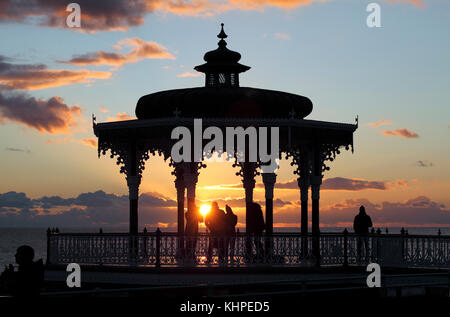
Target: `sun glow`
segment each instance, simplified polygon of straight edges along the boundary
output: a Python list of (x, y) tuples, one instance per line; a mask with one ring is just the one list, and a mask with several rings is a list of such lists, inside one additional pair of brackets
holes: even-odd
[(209, 205), (202, 205), (200, 208), (200, 214), (201, 212), (202, 216), (206, 216), (206, 215), (210, 210), (211, 206)]

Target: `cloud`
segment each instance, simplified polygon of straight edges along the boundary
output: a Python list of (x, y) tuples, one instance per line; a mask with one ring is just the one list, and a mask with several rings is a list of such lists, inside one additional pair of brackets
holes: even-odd
[[(81, 8), (81, 26), (80, 31), (87, 32), (105, 30), (125, 30), (129, 27), (142, 25), (143, 21), (143, 16), (148, 12), (152, 12), (156, 9), (152, 4), (160, 1), (134, 0), (136, 1), (120, 0), (76, 0)], [(66, 18), (70, 13), (66, 11), (66, 7), (69, 2), (65, 3), (58, 0), (38, 0), (30, 1), (26, 6), (22, 1), (10, 0), (3, 0), (0, 5), (0, 19), (4, 22), (12, 21), (17, 22), (29, 22), (31, 17), (38, 17), (39, 25), (53, 27), (66, 28)]]
[[(245, 197), (241, 197), (239, 198), (222, 198), (203, 200), (199, 201), (199, 205), (206, 204), (210, 204), (213, 202), (217, 202), (222, 209), (224, 209), (226, 204), (233, 208), (242, 208), (246, 206), (246, 204)], [(281, 207), (293, 204), (289, 201), (287, 201), (277, 198), (273, 200), (273, 205), (276, 207)], [(265, 201), (254, 201), (257, 203), (263, 206), (265, 205)]]
[(84, 70), (48, 70), (46, 65), (40, 64), (14, 64), (5, 62), (10, 59), (0, 55), (0, 88), (10, 90), (14, 89), (19, 90), (34, 90), (55, 87), (72, 84), (83, 83), (90, 83), (96, 79), (106, 79), (111, 77), (111, 73), (109, 72)]
[(5, 149), (6, 151), (17, 152), (31, 153), (31, 151), (30, 150), (18, 148), (6, 147)]
[(373, 203), (366, 199), (359, 199), (355, 200), (351, 199), (329, 206), (323, 209), (321, 215), (321, 221), (328, 224), (332, 224), (338, 221), (347, 220), (347, 222), (352, 223), (355, 216), (360, 205), (364, 205), (372, 220), (375, 226), (401, 226), (405, 225), (418, 226), (435, 226), (450, 225), (450, 210), (446, 209), (445, 205), (433, 201), (429, 198), (425, 196), (420, 196), (400, 202), (392, 202), (384, 201), (378, 204)]
[(431, 162), (427, 160), (420, 160), (416, 162), (416, 166), (423, 167), (431, 167), (435, 165)]
[(0, 194), (0, 208), (8, 207), (23, 208), (29, 208), (33, 205), (31, 199), (26, 196), (25, 193), (8, 192), (6, 193)]
[[(355, 179), (339, 177), (332, 178), (328, 178), (324, 179), (321, 186), (321, 190), (337, 190), (354, 191), (358, 191), (370, 189), (381, 190), (386, 190), (387, 186), (386, 182), (382, 181), (371, 181), (360, 179)], [(297, 180), (294, 179), (287, 182), (277, 183), (274, 188), (283, 189), (299, 189), (298, 185)]]
[(392, 121), (390, 120), (386, 120), (382, 119), (374, 123), (366, 123), (370, 126), (374, 127), (374, 128), (384, 125), (391, 125), (392, 123)]
[(108, 110), (108, 108), (107, 110), (104, 106), (100, 106), (100, 111), (104, 113), (110, 112)]
[[(34, 199), (30, 199), (25, 193), (9, 192), (0, 195), (0, 226), (23, 226), (46, 227), (50, 226), (69, 227), (116, 226), (127, 225), (129, 218), (129, 202), (128, 195), (121, 195), (109, 194), (102, 191), (81, 193), (78, 197), (64, 198), (57, 196), (46, 196)], [(157, 226), (158, 222), (170, 224), (176, 221), (176, 202), (170, 199), (148, 193), (140, 194), (139, 219), (141, 224)]]
[(287, 34), (281, 33), (275, 33), (274, 37), (277, 39), (286, 40), (290, 40), (291, 38), (291, 36)]
[(127, 63), (133, 63), (145, 59), (176, 59), (173, 55), (169, 53), (165, 47), (155, 42), (147, 41), (137, 38), (128, 38), (118, 42), (113, 48), (122, 49), (123, 46), (127, 46), (132, 48), (131, 51), (126, 54), (110, 52), (100, 51), (95, 52), (82, 55), (78, 55), (67, 61), (60, 61), (60, 63), (70, 64), (79, 66), (92, 65), (102, 65), (121, 66)]
[(190, 77), (198, 77), (202, 75), (200, 73), (184, 72), (186, 73), (179, 74), (176, 76), (181, 78)]
[(408, 181), (403, 179), (399, 179), (394, 181), (388, 182), (386, 184), (386, 189), (397, 188), (408, 187), (410, 186), (410, 182), (412, 183), (416, 183), (419, 181), (416, 179), (412, 179), (414, 180)]
[[(288, 10), (309, 5), (316, 2), (323, 2), (323, 0), (198, 0), (112, 0), (76, 0), (81, 8), (81, 28), (74, 28), (70, 30), (85, 32), (110, 31), (126, 31), (131, 27), (143, 25), (146, 15), (156, 12), (165, 14), (169, 13), (182, 16), (208, 17), (232, 10), (251, 10), (263, 12), (267, 8), (273, 7)], [(58, 0), (39, 0), (29, 1), (25, 6), (23, 1), (11, 0), (2, 0), (0, 4), (0, 22), (10, 22), (29, 23), (35, 21), (42, 26), (61, 28), (66, 28), (66, 18), (70, 13), (65, 11), (67, 4)], [(410, 3), (422, 9), (424, 3), (420, 0), (384, 0), (390, 3)]]
[(24, 94), (12, 94), (6, 95), (0, 91), (0, 123), (8, 121), (23, 125), (36, 130), (42, 133), (58, 134), (59, 133), (70, 133), (71, 127), (77, 126), (77, 120), (81, 115), (81, 108), (78, 106), (68, 106), (61, 97), (55, 96), (47, 100), (30, 97)]
[(324, 180), (321, 189), (324, 190), (338, 190), (357, 191), (369, 189), (386, 190), (386, 183), (382, 181), (370, 181), (359, 179), (351, 179), (339, 177), (329, 178)]
[[(394, 202), (386, 201), (375, 203), (365, 198), (355, 199), (348, 199), (329, 205), (322, 205), (320, 211), (320, 225), (332, 227), (352, 226), (355, 215), (359, 212), (359, 206), (364, 205), (367, 212), (371, 217), (375, 227), (402, 226), (435, 227), (450, 226), (450, 210), (443, 204), (436, 202), (425, 196), (420, 196), (403, 201), (398, 201)], [(281, 223), (285, 226), (291, 227), (298, 226), (300, 222), (299, 212), (300, 208), (299, 201), (294, 201), (292, 205), (288, 205), (282, 208), (274, 209), (274, 223)]]
[(106, 121), (107, 122), (120, 121), (133, 120), (137, 118), (133, 116), (129, 116), (126, 112), (121, 112), (123, 113), (117, 113), (115, 117), (108, 117)]
[[(129, 205), (128, 195), (109, 194), (101, 191), (83, 193), (75, 197), (64, 198), (59, 196), (45, 196), (34, 199), (29, 198), (25, 193), (11, 192), (0, 194), (0, 226), (72, 227), (127, 226), (129, 217), (128, 211)], [(376, 204), (365, 198), (355, 199), (347, 199), (328, 205), (321, 205), (320, 221), (322, 226), (350, 226), (361, 205), (365, 206), (367, 211), (376, 227), (397, 226), (450, 226), (450, 210), (443, 204), (436, 202), (425, 196), (418, 196), (404, 201), (384, 201)], [(139, 198), (139, 219), (141, 226), (154, 227), (161, 226), (175, 228), (177, 223), (176, 201), (157, 193), (142, 193)], [(285, 201), (277, 198), (274, 202), (274, 223), (289, 226), (299, 225), (299, 201)], [(227, 204), (231, 206), (239, 216), (238, 222), (243, 224), (245, 201), (243, 197), (224, 199), (199, 201), (199, 205), (216, 201), (223, 207)], [(259, 202), (263, 207), (265, 203)]]
[(419, 138), (419, 135), (416, 133), (412, 131), (405, 128), (401, 129), (391, 130), (385, 130), (381, 131), (382, 134), (386, 136), (399, 136), (405, 138)]
[(82, 143), (88, 146), (95, 148), (97, 148), (98, 141), (96, 140), (98, 139), (92, 138), (89, 138), (81, 140)]
[(421, 0), (383, 0), (385, 1), (392, 4), (397, 3), (407, 3), (412, 4), (417, 7), (419, 8), (423, 8), (424, 6), (424, 2)]
[(78, 139), (71, 137), (60, 137), (58, 138), (52, 139), (48, 139), (45, 143), (52, 144), (67, 144), (72, 143), (79, 144), (97, 149), (97, 139), (94, 138)]
[[(324, 179), (321, 186), (321, 190), (336, 190), (355, 191), (359, 191), (371, 189), (380, 190), (385, 190), (393, 186), (404, 186), (406, 181), (402, 180), (397, 181), (393, 182), (377, 181), (372, 181), (361, 179), (357, 179), (338, 177), (328, 178)], [(293, 179), (285, 182), (278, 182), (274, 185), (276, 189), (280, 189), (299, 190), (297, 179)], [(241, 189), (243, 184), (237, 183), (238, 184), (221, 185), (220, 188), (214, 187), (208, 187), (214, 189)], [(264, 188), (264, 183), (257, 183), (255, 188)]]

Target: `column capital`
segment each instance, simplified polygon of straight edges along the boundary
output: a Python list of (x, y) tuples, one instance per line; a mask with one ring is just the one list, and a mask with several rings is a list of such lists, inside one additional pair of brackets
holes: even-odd
[(265, 198), (268, 199), (273, 199), (274, 193), (273, 195), (274, 190), (274, 186), (276, 182), (276, 176), (278, 176), (274, 173), (262, 173), (262, 177), (265, 189)]
[(254, 179), (254, 178), (249, 179), (247, 178), (242, 180), (244, 188), (249, 189), (253, 189), (255, 187), (255, 183), (256, 183)]
[(183, 176), (184, 180), (184, 183), (186, 186), (187, 187), (194, 185), (198, 182), (198, 175), (196, 173), (192, 173), (188, 172), (186, 174), (185, 172)]
[(315, 182), (311, 184), (312, 198), (313, 200), (317, 199), (316, 200), (320, 199), (320, 193), (321, 179), (320, 177), (320, 182)]
[(263, 182), (266, 186), (267, 183), (267, 185), (271, 184), (275, 184), (276, 180), (277, 174), (273, 173), (261, 173)]
[(301, 201), (308, 201), (308, 193), (310, 182), (309, 177), (300, 177), (297, 179), (299, 190), (300, 188), (300, 193)]
[(139, 191), (139, 187), (141, 180), (141, 176), (139, 175), (130, 175), (126, 177), (127, 183), (129, 190), (129, 200), (138, 199)]
[(301, 189), (306, 187), (307, 188), (309, 187), (310, 183), (310, 178), (308, 177), (298, 177), (297, 179), (298, 187)]
[(187, 187), (186, 186), (185, 182), (183, 178), (177, 177), (174, 182), (175, 184), (175, 186), (178, 192), (179, 191), (183, 190)]

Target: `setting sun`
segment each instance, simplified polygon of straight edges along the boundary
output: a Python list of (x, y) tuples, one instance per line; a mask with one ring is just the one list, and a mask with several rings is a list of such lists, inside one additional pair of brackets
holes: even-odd
[(202, 205), (200, 208), (200, 214), (201, 212), (202, 216), (206, 216), (206, 215), (210, 210), (211, 206), (209, 205)]

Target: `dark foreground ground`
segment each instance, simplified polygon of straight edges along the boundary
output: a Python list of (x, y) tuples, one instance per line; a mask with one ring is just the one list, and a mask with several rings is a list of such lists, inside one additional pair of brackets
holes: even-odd
[(100, 297), (122, 296), (129, 297), (176, 298), (192, 297), (217, 299), (226, 298), (260, 298), (269, 296), (273, 298), (296, 298), (332, 296), (388, 297), (423, 296), (449, 297), (450, 275), (449, 270), (401, 269), (383, 269), (381, 273), (381, 288), (369, 288), (366, 281), (369, 274), (364, 267), (295, 268), (271, 267), (231, 268), (209, 267), (195, 268), (169, 267), (155, 268), (105, 267), (93, 266), (82, 267), (81, 280), (81, 288), (68, 288), (66, 284), (67, 273), (64, 267), (47, 267), (45, 289), (42, 295), (54, 297), (75, 296), (85, 297), (89, 296)]
[[(293, 316), (310, 315), (312, 309), (321, 315), (326, 312), (360, 316), (370, 312), (377, 312), (380, 316), (393, 313), (383, 308), (385, 304), (399, 306), (404, 311), (419, 304), (432, 310), (437, 307), (434, 303), (430, 305), (422, 300), (442, 301), (448, 310), (450, 302), (449, 298), (450, 278), (449, 271), (416, 269), (382, 269), (382, 284), (380, 288), (369, 288), (366, 281), (368, 274), (365, 267), (297, 268), (221, 268), (217, 267), (187, 268), (164, 267), (157, 269), (153, 268), (107, 267), (82, 267), (81, 288), (68, 288), (66, 284), (67, 273), (64, 267), (47, 267), (45, 286), (41, 295), (34, 305), (41, 305), (45, 307), (77, 310), (90, 309), (91, 305), (98, 305), (102, 311), (121, 309), (138, 312), (137, 308), (145, 310), (140, 313), (184, 314), (190, 313), (196, 316), (208, 316), (240, 314), (245, 315), (250, 313)], [(0, 302), (15, 302), (15, 300), (3, 298)]]

